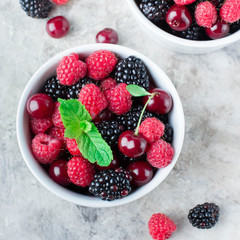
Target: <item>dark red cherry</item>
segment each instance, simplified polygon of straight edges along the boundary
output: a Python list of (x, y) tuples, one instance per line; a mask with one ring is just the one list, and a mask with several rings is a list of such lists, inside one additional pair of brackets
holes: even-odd
[(95, 168), (100, 171), (106, 170), (109, 169), (114, 169), (118, 168), (120, 164), (119, 165), (119, 160), (116, 154), (113, 153), (113, 159), (110, 164), (109, 166), (105, 167), (100, 166), (96, 164), (95, 163)]
[(127, 168), (127, 170), (131, 173), (132, 177), (132, 181), (131, 183), (136, 186), (141, 186), (146, 184), (151, 181), (151, 180), (153, 176), (153, 171), (151, 166), (148, 162), (142, 161), (138, 161), (130, 164)]
[(192, 18), (190, 13), (187, 7), (185, 6), (175, 4), (171, 7), (169, 9), (166, 14), (166, 21), (171, 28), (177, 31), (182, 31), (186, 30), (190, 26), (192, 22)]
[(70, 181), (67, 172), (67, 161), (62, 159), (61, 159), (53, 162), (52, 163), (50, 166), (49, 171), (49, 176), (57, 183), (63, 186), (66, 186), (70, 184)]
[(228, 35), (229, 31), (230, 31), (230, 27), (229, 24), (220, 19), (218, 19), (216, 23), (210, 28), (205, 28), (205, 31), (208, 36), (212, 39), (217, 39), (222, 38)]
[(97, 116), (94, 120), (94, 123), (99, 123), (103, 121), (107, 121), (115, 119), (114, 118), (114, 114), (109, 111), (106, 109), (104, 110), (98, 115)]
[(119, 150), (125, 155), (132, 158), (136, 158), (142, 155), (146, 152), (147, 146), (147, 142), (146, 140), (141, 134), (135, 135), (134, 131), (130, 131), (130, 130), (122, 133), (119, 138), (118, 143)]
[(69, 31), (70, 27), (70, 25), (68, 21), (65, 17), (61, 16), (57, 16), (49, 20), (48, 21), (46, 26), (46, 30), (49, 35), (54, 38), (61, 38), (65, 36), (66, 36)]
[[(161, 114), (166, 114), (171, 110), (173, 103), (173, 101), (171, 95), (165, 91), (159, 88), (155, 88), (151, 90), (148, 92), (153, 93), (157, 93), (149, 102), (146, 108), (147, 108), (147, 110)], [(148, 100), (150, 96), (145, 96), (143, 99), (143, 100), (144, 106)]]
[(51, 98), (47, 94), (39, 93), (32, 96), (28, 99), (26, 108), (28, 112), (32, 117), (39, 118), (47, 118), (51, 117), (52, 114), (54, 109), (54, 103)]
[(96, 36), (96, 42), (99, 43), (108, 43), (117, 44), (118, 42), (118, 36), (117, 32), (113, 29), (109, 28), (104, 28), (103, 30), (99, 32)]

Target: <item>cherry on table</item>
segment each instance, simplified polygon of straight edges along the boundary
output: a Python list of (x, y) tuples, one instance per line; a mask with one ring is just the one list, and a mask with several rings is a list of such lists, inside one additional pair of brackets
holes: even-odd
[(117, 155), (113, 153), (113, 159), (110, 164), (110, 165), (105, 167), (97, 165), (98, 164), (95, 164), (95, 168), (100, 171), (106, 170), (109, 169), (115, 169), (119, 167), (120, 165), (119, 160)]
[(229, 31), (230, 31), (230, 27), (229, 24), (224, 21), (220, 19), (218, 19), (216, 23), (210, 28), (205, 28), (205, 31), (208, 36), (212, 39), (217, 39), (222, 38), (228, 35)]
[(114, 29), (110, 28), (104, 28), (103, 30), (99, 32), (96, 36), (96, 42), (99, 43), (106, 43), (117, 44), (118, 42), (118, 35), (116, 31)]

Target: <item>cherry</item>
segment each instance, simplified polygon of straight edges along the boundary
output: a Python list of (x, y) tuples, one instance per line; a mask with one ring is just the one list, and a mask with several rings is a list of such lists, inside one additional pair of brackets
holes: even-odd
[(109, 28), (104, 28), (103, 30), (99, 32), (96, 36), (96, 42), (99, 43), (108, 43), (117, 44), (118, 42), (118, 36), (117, 32), (113, 29)]
[(70, 184), (69, 175), (68, 177), (67, 170), (67, 161), (63, 159), (62, 159), (54, 161), (50, 166), (49, 171), (49, 176), (57, 183), (63, 186), (66, 186)]
[(147, 146), (147, 142), (145, 138), (140, 134), (136, 135), (134, 132), (134, 131), (129, 130), (122, 133), (119, 138), (118, 143), (119, 150), (125, 155), (132, 158), (136, 158), (142, 155), (146, 152)]
[(127, 170), (131, 173), (132, 177), (132, 181), (131, 183), (136, 186), (141, 186), (146, 184), (151, 181), (151, 180), (153, 176), (153, 171), (151, 166), (148, 162), (142, 161), (138, 161), (130, 164), (127, 168)]
[(190, 26), (192, 22), (192, 18), (190, 13), (187, 7), (185, 6), (175, 4), (171, 7), (169, 9), (166, 14), (166, 21), (171, 28), (177, 31), (182, 31), (186, 30)]
[(114, 114), (109, 111), (106, 109), (104, 110), (98, 115), (97, 116), (94, 120), (94, 123), (99, 123), (103, 121), (107, 121), (115, 119), (114, 118)]
[(62, 16), (57, 16), (49, 20), (48, 21), (46, 26), (46, 30), (49, 35), (54, 38), (60, 38), (66, 36), (69, 31), (70, 27), (68, 20), (64, 17)]
[[(147, 110), (161, 114), (166, 114), (171, 110), (173, 103), (173, 101), (171, 95), (165, 91), (159, 88), (155, 88), (151, 90), (148, 92), (153, 93), (157, 93), (153, 97), (149, 102), (146, 108), (147, 108)], [(145, 96), (143, 99), (143, 103), (146, 104), (146, 103), (151, 96)]]
[(109, 169), (114, 169), (118, 168), (120, 164), (119, 165), (119, 160), (116, 154), (113, 153), (113, 159), (110, 164), (109, 166), (103, 167), (96, 164), (95, 163), (95, 168), (100, 171), (106, 170)]
[(210, 28), (205, 28), (205, 31), (208, 36), (212, 39), (217, 39), (225, 37), (229, 32), (230, 28), (229, 24), (220, 19), (218, 19), (216, 23)]
[(28, 112), (32, 117), (39, 118), (47, 118), (51, 117), (52, 114), (54, 109), (54, 103), (50, 97), (47, 94), (39, 93), (32, 96), (28, 99), (26, 108)]

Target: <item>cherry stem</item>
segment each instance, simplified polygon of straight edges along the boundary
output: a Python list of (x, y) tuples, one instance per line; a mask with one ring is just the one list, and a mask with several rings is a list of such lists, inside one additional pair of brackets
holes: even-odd
[(157, 94), (159, 93), (152, 93), (148, 100), (144, 106), (141, 114), (139, 118), (138, 125), (137, 126), (134, 134), (137, 136), (138, 136), (138, 132), (141, 122), (143, 115), (148, 104), (153, 97)]

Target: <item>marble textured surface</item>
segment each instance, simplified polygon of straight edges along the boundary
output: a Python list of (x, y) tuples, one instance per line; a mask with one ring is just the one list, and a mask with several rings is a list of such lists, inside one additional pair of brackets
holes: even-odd
[[(150, 240), (147, 225), (148, 220), (153, 213), (160, 212), (167, 214), (176, 222), (178, 229), (170, 240), (200, 240), (207, 239), (230, 240), (239, 238), (240, 234), (239, 222), (240, 210), (240, 113), (239, 109), (240, 95), (240, 42), (219, 51), (203, 55), (184, 55), (176, 53), (159, 46), (145, 35), (139, 27), (128, 6), (124, 0), (71, 0), (68, 5), (56, 8), (50, 16), (63, 15), (67, 17), (71, 24), (71, 30), (68, 36), (58, 40), (50, 38), (45, 31), (46, 20), (36, 20), (26, 16), (20, 8), (18, 1), (6, 0), (0, 2), (0, 21), (1, 25), (0, 44), (1, 49), (0, 62), (0, 79), (1, 83), (0, 110), (0, 179), (1, 183), (0, 204), (0, 239), (7, 240), (23, 240), (27, 239), (36, 240), (101, 240), (105, 239), (124, 240)], [(183, 104), (186, 120), (186, 134), (182, 153), (174, 169), (167, 179), (151, 193), (139, 200), (127, 205), (108, 209), (93, 209), (74, 205), (59, 198), (48, 191), (34, 178), (24, 162), (18, 147), (15, 128), (15, 122), (18, 101), (26, 84), (34, 72), (48, 59), (65, 49), (79, 45), (94, 42), (96, 33), (104, 27), (113, 27), (119, 34), (119, 44), (132, 48), (145, 54), (157, 63), (167, 74), (171, 78), (179, 93)], [(186, 218), (188, 210), (197, 204), (212, 200), (221, 207), (221, 214), (220, 221), (212, 230), (199, 230), (192, 227)]]

